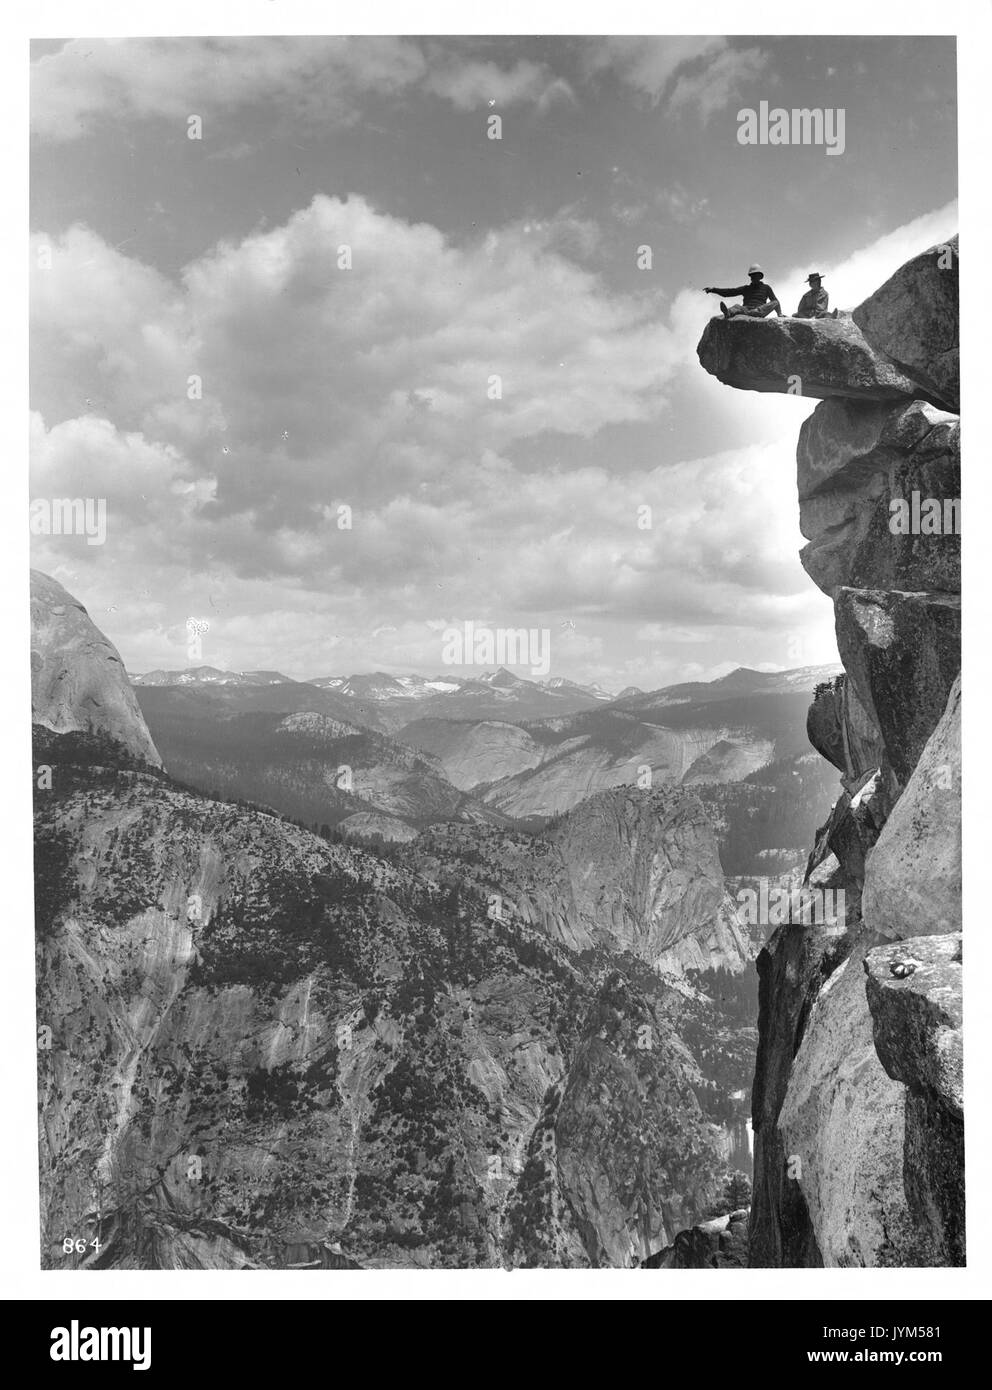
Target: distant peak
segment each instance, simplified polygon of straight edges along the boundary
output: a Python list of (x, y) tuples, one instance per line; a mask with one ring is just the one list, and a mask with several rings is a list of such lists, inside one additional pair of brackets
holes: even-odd
[(488, 685), (502, 687), (509, 687), (526, 684), (524, 680), (516, 676), (505, 667), (501, 667), (493, 673), (485, 673), (479, 679)]

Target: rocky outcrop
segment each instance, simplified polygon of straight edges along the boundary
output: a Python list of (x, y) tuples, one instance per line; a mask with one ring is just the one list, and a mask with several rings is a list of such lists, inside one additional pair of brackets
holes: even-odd
[(851, 793), (861, 784), (865, 775), (880, 766), (884, 749), (878, 730), (860, 701), (847, 676), (845, 672), (829, 683), (817, 687), (807, 715), (807, 735), (812, 746), (841, 773), (842, 786)]
[(962, 902), (961, 689), (959, 676), (955, 681), (941, 719), (925, 747), (904, 790), (879, 835), (866, 867), (862, 905), (868, 928), (886, 938), (897, 939), (960, 931)]
[(853, 320), (876, 351), (884, 353), (925, 390), (953, 411), (959, 410), (959, 262), (958, 239), (956, 235), (946, 243), (935, 245), (904, 264), (876, 291), (853, 311)]
[(678, 786), (639, 791), (630, 787), (596, 794), (546, 828), (541, 836), (507, 835), (453, 826), (436, 827), (415, 842), (426, 874), (442, 873), (444, 863), (463, 856), (470, 861), (469, 877), (496, 888), (493, 911), (520, 919), (569, 949), (579, 951), (602, 949), (633, 955), (657, 972), (680, 976), (688, 970), (722, 969), (739, 974), (753, 953), (747, 930), (724, 886), (716, 836), (711, 822), (695, 794)]
[(960, 639), (961, 603), (956, 594), (844, 589), (836, 596), (835, 609), (838, 648), (855, 691), (881, 734), (886, 756), (902, 786), (907, 781), (946, 706), (950, 691), (960, 670)]
[(580, 949), (598, 944), (633, 953), (660, 971), (681, 975), (687, 969), (725, 968), (735, 973), (743, 969), (750, 953), (747, 934), (725, 889), (715, 834), (699, 800), (690, 792), (674, 786), (649, 792), (623, 788), (589, 797), (548, 833), (561, 864), (559, 896), (551, 911), (537, 912), (547, 926)]
[(785, 1157), (786, 1178), (800, 1187), (821, 1261), (826, 1267), (914, 1265), (925, 1262), (904, 1189), (903, 1172), (904, 1087), (886, 1074), (875, 1048), (862, 967), (867, 942), (860, 938), (840, 965), (826, 977), (813, 1002), (800, 1045), (793, 1060), (777, 1126)]
[(78, 733), (111, 743), (142, 764), (160, 768), (161, 761), (134, 696), (120, 654), (91, 621), (85, 608), (55, 580), (39, 571), (31, 571), (31, 659), (33, 723), (56, 734)]
[(774, 749), (772, 742), (746, 738), (738, 740), (721, 739), (692, 763), (682, 778), (682, 784), (687, 787), (727, 783), (740, 781), (772, 760)]
[(337, 828), (346, 839), (366, 840), (379, 838), (388, 842), (406, 842), (417, 837), (417, 830), (408, 823), (387, 815), (376, 812), (360, 812), (347, 817), (339, 823)]
[(768, 763), (774, 756), (774, 740), (757, 736), (754, 730), (743, 727), (655, 727), (630, 721), (630, 728), (623, 728), (619, 721), (615, 728), (602, 727), (597, 735), (568, 739), (546, 747), (540, 766), (497, 783), (484, 792), (482, 800), (505, 815), (521, 818), (555, 816), (576, 806), (585, 799), (608, 788), (637, 788), (647, 768), (655, 785), (685, 780), (691, 784), (733, 781)]
[(748, 1209), (742, 1209), (711, 1219), (679, 1232), (672, 1244), (644, 1261), (643, 1267), (653, 1269), (704, 1269), (743, 1268), (748, 1266)]
[[(954, 505), (960, 494), (959, 422), (921, 401), (894, 406), (878, 402), (835, 399), (821, 403), (801, 426), (796, 458), (801, 530), (809, 542), (800, 557), (811, 578), (832, 598), (840, 586), (960, 592), (960, 552), (959, 519)], [(925, 532), (920, 512), (926, 499), (941, 499), (938, 516), (928, 506)]]
[(856, 587), (882, 587), (905, 591), (960, 592), (960, 423), (922, 406), (933, 426), (913, 448), (893, 463), (888, 480), (889, 489), (869, 514), (862, 542), (854, 549), (847, 582)]
[(541, 742), (525, 729), (505, 721), (483, 720), (476, 722), (435, 719), (417, 721), (400, 735), (403, 740), (438, 758), (446, 777), (457, 788), (467, 792), (480, 785), (488, 786), (531, 770), (556, 753), (558, 749)]
[(738, 316), (728, 319), (714, 318), (709, 321), (696, 350), (703, 368), (725, 384), (739, 389), (798, 395), (818, 399), (837, 397), (873, 402), (907, 402), (913, 398), (930, 399), (930, 394), (867, 341), (858, 327), (850, 318), (811, 320), (783, 317), (753, 318)]
[(950, 944), (960, 927), (960, 452), (957, 407), (957, 242), (916, 256), (855, 312), (854, 322), (794, 327), (790, 321), (713, 321), (699, 343), (700, 360), (721, 380), (746, 389), (800, 391), (825, 398), (801, 428), (797, 457), (803, 565), (833, 602), (844, 677), (818, 688), (806, 723), (811, 742), (841, 773), (841, 792), (813, 844), (806, 887), (845, 892), (845, 912), (836, 923), (780, 926), (759, 957), (759, 1044), (754, 1089), (755, 1172), (749, 1257), (754, 1265), (922, 1265), (963, 1263), (963, 1152), (960, 1098), (954, 1086), (960, 1023), (960, 968)]
[(961, 1265), (965, 1259), (965, 1229), (962, 1015), (962, 950), (960, 933), (914, 938), (909, 943), (872, 950), (866, 958), (867, 992), (877, 1053), (888, 1075), (906, 1087), (904, 1146), (905, 1189), (911, 1217), (921, 1240), (928, 1245), (921, 1263)]
[[(594, 1265), (636, 1266), (684, 1226), (686, 1211), (705, 1209), (706, 1189), (697, 1179), (714, 1159), (701, 1149), (698, 1117), (683, 1137), (674, 1133), (676, 1116), (697, 1116), (692, 1084), (694, 1067), (687, 1047), (663, 1025), (660, 1015), (615, 976), (602, 993), (569, 1069), (555, 1123), (553, 1157), (545, 1145), (542, 1157), (548, 1172), (556, 1170), (560, 1192), (576, 1218)], [(650, 1163), (659, 1162), (663, 1171), (684, 1174), (683, 1182), (668, 1196), (651, 1176)], [(651, 1049), (642, 1046), (646, 1035), (655, 1042)]]
[(916, 1092), (929, 1092), (952, 1117), (961, 1122), (964, 1107), (961, 994), (962, 940), (960, 932), (924, 937), (871, 950), (865, 962), (868, 1001), (871, 1009), (876, 1047), (887, 1072)]
[(880, 769), (866, 772), (849, 793), (846, 789), (836, 801), (826, 822), (818, 831), (807, 866), (807, 876), (817, 869), (830, 855), (843, 867), (842, 879), (845, 890), (856, 903), (863, 889), (867, 858), (874, 846), (885, 822), (890, 800)]
[(807, 1024), (812, 1006), (825, 980), (836, 970), (850, 948), (849, 936), (815, 924), (807, 928), (792, 926), (778, 929), (758, 957), (759, 993), (758, 1044), (752, 1099), (752, 1123), (754, 1134), (754, 1186), (750, 1223), (750, 1262), (757, 1267), (820, 1266), (823, 1262), (807, 1206), (801, 1172), (793, 1162), (778, 1121), (789, 1088), (794, 1058)]

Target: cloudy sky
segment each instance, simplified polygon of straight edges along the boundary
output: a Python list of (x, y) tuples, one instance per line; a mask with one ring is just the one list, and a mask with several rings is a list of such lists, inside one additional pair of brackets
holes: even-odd
[[(106, 543), (73, 536), (33, 537), (33, 560), (79, 596), (134, 671), (186, 665), (187, 619), (206, 621), (202, 661), (236, 669), (275, 667), (296, 678), (374, 669), (439, 673), (444, 627), (465, 622), (551, 631), (551, 675), (648, 688), (746, 666), (786, 667), (835, 659), (830, 606), (798, 562), (795, 433), (814, 403), (724, 389), (700, 369), (693, 349), (715, 303), (699, 287), (740, 282), (753, 259), (792, 310), (809, 269), (824, 270), (833, 305), (852, 308), (907, 257), (956, 230), (955, 58), (952, 38), (678, 38), (73, 40), (36, 43), (32, 79), (32, 496), (107, 498)], [(760, 103), (846, 110), (846, 150), (738, 145), (736, 111)], [(498, 115), (502, 139), (486, 138)]]

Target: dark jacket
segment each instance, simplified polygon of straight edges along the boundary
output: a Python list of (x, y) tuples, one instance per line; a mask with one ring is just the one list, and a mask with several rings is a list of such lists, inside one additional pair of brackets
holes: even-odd
[(829, 297), (827, 291), (822, 288), (809, 290), (801, 297), (796, 316), (804, 318), (821, 318), (827, 316), (829, 307)]
[(777, 298), (771, 286), (762, 281), (755, 283), (749, 281), (747, 285), (731, 288), (713, 287), (713, 292), (725, 297), (731, 297), (742, 296), (744, 307), (757, 307), (769, 301)]

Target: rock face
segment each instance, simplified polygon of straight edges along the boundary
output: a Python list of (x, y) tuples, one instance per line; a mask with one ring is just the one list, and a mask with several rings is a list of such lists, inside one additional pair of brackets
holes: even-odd
[(928, 249), (901, 266), (888, 280), (853, 312), (853, 319), (873, 348), (892, 359), (934, 398), (945, 401), (948, 410), (958, 411), (960, 398), (958, 322), (959, 318), (959, 265), (958, 236)]
[(118, 652), (91, 621), (84, 607), (53, 579), (37, 570), (31, 573), (32, 659), (32, 722), (56, 734), (76, 733), (112, 741), (140, 763), (161, 767), (161, 761), (142, 716)]
[(434, 877), (449, 860), (467, 858), (473, 863), (468, 875), (496, 889), (493, 912), (513, 915), (573, 951), (605, 950), (633, 955), (657, 972), (680, 976), (687, 970), (721, 969), (738, 974), (752, 955), (747, 932), (724, 886), (716, 837), (710, 820), (694, 793), (677, 786), (645, 791), (617, 789), (592, 796), (547, 829), (539, 839), (488, 831), (483, 827), (437, 826), (416, 841), (424, 873)]
[(719, 965), (734, 972), (742, 970), (748, 955), (747, 936), (725, 891), (716, 840), (709, 820), (695, 796), (676, 787), (636, 796), (621, 790), (599, 794), (580, 804), (550, 836), (565, 865), (568, 887), (567, 911), (573, 934), (583, 933), (591, 944), (608, 944), (617, 949), (630, 951), (655, 967), (673, 973)]
[(700, 1269), (745, 1268), (748, 1263), (748, 1209), (743, 1209), (706, 1221), (679, 1233), (672, 1244), (645, 1261), (643, 1267), (653, 1269)]
[(891, 939), (960, 931), (962, 894), (961, 801), (961, 677), (956, 678), (944, 712), (872, 850), (865, 873), (863, 901), (864, 919), (872, 931)]
[(867, 772), (879, 767), (884, 749), (878, 730), (860, 701), (845, 672), (829, 684), (818, 687), (807, 715), (807, 734), (813, 747), (840, 771), (842, 784), (848, 792), (853, 791)]
[(786, 1169), (801, 1188), (819, 1256), (825, 1266), (880, 1266), (924, 1263), (923, 1250), (910, 1215), (903, 1179), (903, 1133), (905, 1121), (905, 1087), (886, 1074), (875, 1048), (862, 967), (865, 943), (861, 941), (824, 982), (813, 1001), (801, 1042), (790, 1069), (789, 1080), (777, 1125), (786, 1158)]
[[(723, 1168), (720, 1127), (699, 1108), (699, 1062), (680, 1040), (681, 997), (646, 968), (608, 951), (588, 963), (507, 907), (493, 920), (489, 876), (449, 855), (422, 876), (419, 858), (390, 865), (347, 845), (330, 845), (276, 817), (188, 795), (162, 779), (121, 772), (90, 785), (88, 769), (76, 766), (55, 791), (38, 794), (39, 1025), (51, 1038), (40, 1054), (43, 1262), (62, 1268), (61, 1241), (70, 1228), (100, 1239), (99, 1267), (185, 1268), (314, 1266), (336, 1242), (361, 1267), (634, 1266), (707, 1211)], [(494, 853), (510, 854), (492, 831)]]
[(807, 886), (844, 893), (845, 912), (836, 923), (780, 926), (759, 957), (759, 1043), (753, 1098), (755, 1168), (749, 1255), (754, 1265), (894, 1266), (964, 1263), (963, 1121), (960, 1097), (960, 873), (960, 461), (957, 372), (957, 242), (923, 253), (902, 267), (846, 321), (713, 320), (698, 346), (701, 363), (722, 381), (746, 389), (787, 391), (796, 378), (802, 394), (824, 397), (800, 431), (797, 459), (803, 565), (834, 603), (843, 677), (818, 687), (806, 722), (811, 743), (840, 771), (842, 789), (809, 855)]
[(838, 648), (859, 699), (880, 731), (888, 760), (902, 785), (907, 781), (946, 706), (950, 691), (960, 670), (960, 631), (961, 609), (959, 596), (945, 593), (906, 593), (898, 591), (841, 589), (835, 603)]
[(524, 729), (495, 721), (459, 724), (452, 721), (420, 721), (403, 732), (402, 738), (437, 759), (448, 779), (503, 815), (521, 819), (558, 816), (596, 793), (615, 787), (637, 787), (646, 767), (650, 769), (653, 782), (722, 783), (738, 780), (775, 758), (776, 741), (747, 725), (705, 719), (664, 728), (663, 717), (641, 722), (628, 712), (609, 709), (591, 716), (581, 715)]
[(404, 842), (414, 839), (418, 832), (409, 824), (393, 817), (375, 812), (360, 812), (345, 818), (339, 824), (338, 828), (345, 838), (361, 840), (377, 837), (389, 842)]
[[(801, 553), (802, 564), (821, 589), (833, 598), (839, 586), (883, 587), (914, 591), (933, 589), (951, 592), (960, 591), (960, 543), (956, 514), (940, 515), (940, 533), (920, 534), (912, 530), (914, 494), (919, 508), (925, 498), (956, 500), (960, 493), (959, 422), (921, 401), (897, 406), (837, 399), (821, 403), (801, 426), (797, 458), (797, 478), (800, 506), (800, 529), (810, 542)], [(894, 508), (904, 503), (909, 529), (894, 533)]]
[(758, 957), (759, 991), (758, 1045), (752, 1100), (752, 1125), (754, 1133), (754, 1186), (750, 1223), (750, 1263), (762, 1267), (820, 1266), (823, 1261), (810, 1218), (800, 1169), (793, 1163), (778, 1121), (790, 1084), (793, 1062), (814, 1002), (825, 980), (837, 969), (851, 946), (848, 937), (814, 925), (807, 929), (792, 927), (778, 929)]
[(906, 402), (914, 398), (931, 399), (930, 394), (884, 355), (873, 348), (852, 319), (805, 320), (793, 318), (737, 316), (731, 319), (711, 318), (698, 345), (697, 352), (702, 367), (724, 384), (740, 389), (798, 395), (818, 399), (837, 397), (866, 401)]
[(921, 1263), (962, 1265), (965, 1257), (965, 1222), (962, 1019), (962, 950), (960, 934), (917, 937), (906, 945), (874, 949), (866, 958), (867, 992), (877, 1053), (888, 1075), (907, 1087), (904, 1150), (905, 1189), (911, 1217), (922, 1241), (928, 1243)]
[(931, 1092), (940, 1105), (959, 1121), (963, 1118), (963, 1071), (961, 995), (962, 941), (960, 932), (912, 939), (909, 943), (877, 948), (870, 952), (864, 965), (868, 976), (867, 993), (872, 1015), (876, 1048), (888, 1073), (917, 1092)]
[[(462, 791), (469, 791), (480, 784), (490, 785), (531, 770), (544, 761), (554, 750), (540, 743), (526, 730), (504, 721), (485, 720), (474, 723), (439, 720), (425, 720), (415, 723), (417, 747), (438, 757), (448, 780)], [(413, 736), (408, 732), (403, 736), (413, 742)]]

